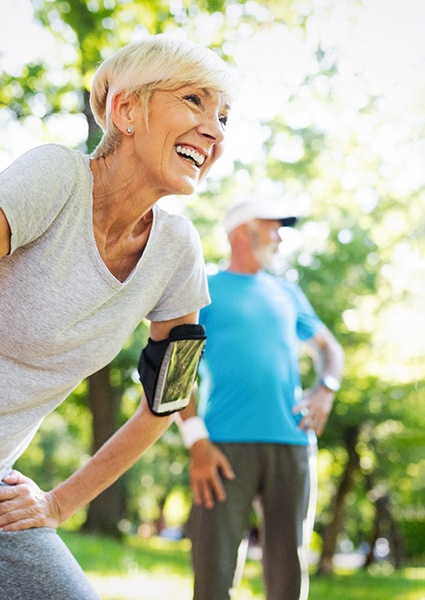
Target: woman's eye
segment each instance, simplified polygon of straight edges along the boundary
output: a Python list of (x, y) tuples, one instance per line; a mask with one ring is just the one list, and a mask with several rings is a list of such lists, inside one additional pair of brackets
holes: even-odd
[(201, 105), (201, 101), (200, 97), (195, 94), (189, 94), (191, 95), (184, 96), (184, 99), (195, 104), (196, 106), (200, 106)]
[(219, 119), (223, 126), (226, 126), (228, 121), (228, 117), (226, 116), (221, 116)]

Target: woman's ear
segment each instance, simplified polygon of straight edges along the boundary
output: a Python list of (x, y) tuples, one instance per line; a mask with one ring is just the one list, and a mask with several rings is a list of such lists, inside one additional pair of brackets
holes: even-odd
[(123, 134), (132, 132), (135, 119), (135, 99), (131, 96), (126, 96), (123, 91), (118, 91), (113, 96), (111, 102), (111, 119), (114, 124)]

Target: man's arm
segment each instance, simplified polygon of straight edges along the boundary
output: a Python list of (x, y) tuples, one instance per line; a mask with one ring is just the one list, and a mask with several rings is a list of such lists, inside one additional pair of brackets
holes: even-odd
[[(303, 417), (299, 426), (304, 429), (313, 429), (319, 437), (325, 428), (334, 401), (336, 390), (342, 378), (344, 365), (344, 355), (342, 347), (332, 334), (327, 327), (322, 327), (308, 342), (315, 354), (316, 383), (314, 387), (305, 391), (302, 401), (298, 403), (294, 409), (294, 414), (302, 413)], [(326, 384), (328, 380), (331, 387), (336, 389), (331, 389)]]
[[(11, 531), (43, 526), (56, 527), (108, 487), (136, 462), (143, 453), (158, 440), (174, 419), (174, 415), (160, 417), (153, 415), (144, 397), (134, 414), (82, 467), (66, 480), (49, 492), (42, 492), (36, 484), (16, 471), (3, 480), (12, 486), (0, 486), (0, 530)], [(150, 336), (156, 340), (165, 339), (172, 328), (180, 324), (197, 322), (197, 312), (181, 318), (151, 324)]]
[(196, 505), (203, 505), (208, 509), (212, 509), (216, 502), (224, 502), (226, 498), (220, 475), (230, 480), (235, 477), (231, 466), (225, 455), (209, 440), (208, 433), (202, 418), (197, 415), (197, 405), (196, 398), (197, 388), (195, 385), (189, 405), (179, 413), (176, 420), (181, 432), (185, 445), (190, 451), (190, 479), (193, 495), (193, 500)]

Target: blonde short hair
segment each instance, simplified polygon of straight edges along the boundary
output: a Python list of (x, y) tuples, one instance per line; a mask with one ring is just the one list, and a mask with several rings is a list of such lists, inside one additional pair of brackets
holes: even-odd
[(131, 43), (119, 50), (101, 64), (95, 73), (90, 96), (90, 104), (95, 120), (105, 133), (94, 153), (94, 157), (110, 154), (118, 144), (122, 134), (111, 120), (111, 101), (114, 94), (120, 90), (128, 96), (136, 95), (144, 105), (146, 123), (150, 99), (155, 90), (166, 90), (170, 91), (189, 85), (221, 92), (230, 100), (235, 96), (236, 80), (234, 73), (218, 55), (210, 49), (186, 40), (181, 40), (159, 34), (149, 36), (140, 41)]

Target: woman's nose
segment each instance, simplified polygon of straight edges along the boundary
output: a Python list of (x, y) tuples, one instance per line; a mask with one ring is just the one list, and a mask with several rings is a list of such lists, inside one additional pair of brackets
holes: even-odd
[(203, 119), (198, 128), (199, 132), (204, 136), (209, 138), (213, 140), (217, 143), (220, 143), (224, 141), (225, 135), (224, 126), (220, 120), (219, 115), (213, 114), (215, 115), (204, 115), (205, 118)]

